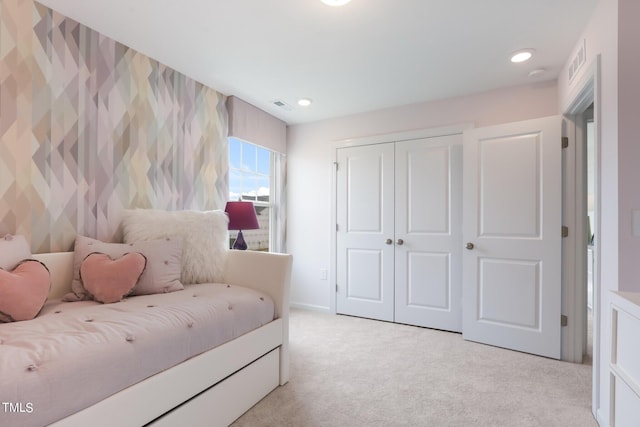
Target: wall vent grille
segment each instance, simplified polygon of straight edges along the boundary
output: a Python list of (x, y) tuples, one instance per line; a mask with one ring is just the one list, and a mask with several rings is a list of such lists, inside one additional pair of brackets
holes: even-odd
[(292, 111), (292, 107), (288, 104), (281, 100), (275, 100), (271, 102), (276, 106), (288, 111)]
[(573, 59), (569, 65), (569, 81), (572, 81), (579, 69), (583, 66), (586, 61), (586, 38), (577, 51), (573, 58)]

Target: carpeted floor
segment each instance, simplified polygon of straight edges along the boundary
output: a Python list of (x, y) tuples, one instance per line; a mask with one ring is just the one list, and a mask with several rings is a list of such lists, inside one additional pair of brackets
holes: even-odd
[(291, 377), (289, 383), (275, 390), (236, 421), (233, 427), (258, 426), (537, 426), (585, 427), (597, 426), (590, 409), (591, 389), (591, 366), (567, 363), (465, 341), (460, 334), (344, 316), (337, 316), (305, 310), (292, 310), (290, 325), (291, 359)]

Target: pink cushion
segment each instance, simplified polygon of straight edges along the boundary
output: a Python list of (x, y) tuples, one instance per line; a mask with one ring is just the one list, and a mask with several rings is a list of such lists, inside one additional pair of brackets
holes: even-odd
[(80, 276), (86, 290), (93, 296), (95, 300), (105, 303), (112, 303), (120, 301), (132, 290), (140, 278), (146, 266), (146, 259), (142, 254), (133, 252), (134, 253), (127, 253), (116, 259), (113, 259), (106, 254), (98, 253), (91, 253), (85, 258), (80, 267)]
[(89, 254), (96, 252), (107, 254), (114, 259), (130, 252), (137, 252), (143, 254), (147, 260), (147, 265), (142, 276), (130, 295), (141, 295), (170, 292), (185, 289), (180, 281), (182, 252), (182, 242), (177, 239), (168, 239), (136, 242), (127, 244), (107, 243), (84, 236), (78, 235), (75, 240), (74, 255), (73, 278), (71, 286), (72, 291), (63, 297), (63, 301), (73, 301), (86, 300), (90, 298), (80, 279), (80, 265)]
[(35, 260), (25, 260), (20, 263), (11, 271), (7, 271), (0, 269), (0, 322), (9, 322), (27, 320), (35, 318), (42, 308), (47, 298), (50, 288), (50, 273), (46, 266), (40, 262)]

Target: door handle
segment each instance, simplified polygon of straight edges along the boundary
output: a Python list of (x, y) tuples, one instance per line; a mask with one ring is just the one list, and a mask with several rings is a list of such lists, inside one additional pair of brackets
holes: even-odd
[(388, 240), (387, 238), (385, 242), (387, 245), (391, 245), (393, 243), (392, 239), (388, 238)]
[(401, 244), (402, 246), (404, 242), (403, 239), (397, 239), (396, 244), (401, 246)]
[(474, 244), (470, 242), (467, 242), (465, 246), (466, 249), (470, 250), (474, 249)]

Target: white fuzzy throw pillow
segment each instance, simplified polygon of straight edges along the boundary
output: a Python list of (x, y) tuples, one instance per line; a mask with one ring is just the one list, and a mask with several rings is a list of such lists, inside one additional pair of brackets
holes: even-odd
[(185, 284), (216, 282), (222, 282), (229, 241), (227, 228), (229, 218), (222, 210), (206, 211), (168, 211), (145, 209), (124, 210), (122, 222), (123, 239), (125, 243), (166, 238), (182, 238), (183, 249), (181, 275), (181, 282)]

